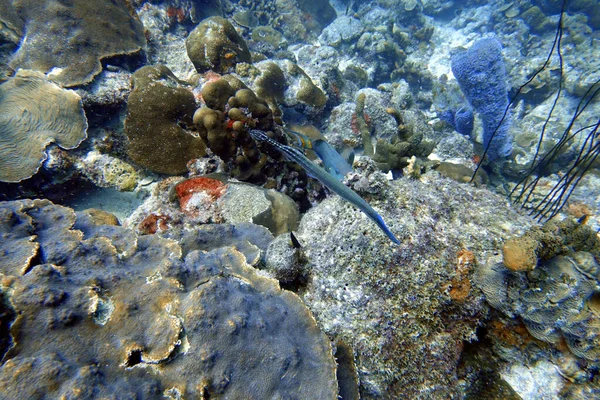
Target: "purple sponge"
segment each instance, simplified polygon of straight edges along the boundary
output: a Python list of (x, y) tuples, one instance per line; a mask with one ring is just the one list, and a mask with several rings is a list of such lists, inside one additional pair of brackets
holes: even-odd
[(463, 50), (453, 55), (451, 59), (451, 68), (465, 96), (474, 109), (479, 113), (483, 124), (483, 133), (484, 145), (488, 150), (488, 158), (492, 160), (509, 156), (512, 151), (512, 139), (508, 131), (510, 120), (509, 113), (502, 119), (508, 106), (508, 98), (505, 67), (502, 55), (502, 48), (500, 42), (494, 38), (477, 40), (468, 50)]

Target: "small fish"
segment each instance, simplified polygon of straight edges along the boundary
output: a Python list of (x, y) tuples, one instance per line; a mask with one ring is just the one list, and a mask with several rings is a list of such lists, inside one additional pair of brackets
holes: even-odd
[(277, 149), (280, 152), (289, 160), (299, 164), (310, 176), (319, 181), (325, 186), (359, 209), (378, 225), (383, 232), (396, 244), (400, 244), (400, 242), (388, 228), (380, 215), (363, 199), (355, 192), (334, 177), (322, 168), (310, 161), (301, 151), (290, 146), (284, 145), (268, 137), (263, 131), (255, 130), (250, 130), (249, 133), (256, 142), (265, 142)]
[(305, 135), (290, 129), (283, 128), (296, 139), (296, 146), (305, 149), (314, 151), (321, 160), (326, 171), (341, 181), (346, 174), (352, 171), (352, 167), (329, 143), (322, 139), (312, 139)]

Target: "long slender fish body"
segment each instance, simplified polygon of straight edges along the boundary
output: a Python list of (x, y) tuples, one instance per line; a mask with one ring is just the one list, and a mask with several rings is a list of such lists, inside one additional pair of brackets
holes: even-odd
[(380, 215), (363, 199), (356, 193), (341, 182), (336, 179), (322, 168), (312, 162), (302, 154), (302, 152), (292, 147), (280, 143), (267, 136), (264, 132), (257, 130), (250, 130), (250, 134), (254, 140), (267, 143), (275, 148), (284, 155), (287, 159), (300, 165), (312, 177), (318, 180), (324, 185), (360, 210), (364, 213), (379, 226), (382, 231), (396, 244), (400, 244), (400, 242), (388, 228)]

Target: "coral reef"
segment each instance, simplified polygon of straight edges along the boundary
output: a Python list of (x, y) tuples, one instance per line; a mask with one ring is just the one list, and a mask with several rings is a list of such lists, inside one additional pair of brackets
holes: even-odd
[(196, 107), (193, 93), (185, 87), (181, 83), (166, 66), (144, 66), (133, 74), (132, 81), (133, 89), (128, 99), (127, 118), (125, 122), (125, 132), (128, 138), (127, 151), (132, 160), (138, 164), (154, 172), (174, 175), (186, 172), (188, 160), (205, 156), (205, 142), (190, 130), (194, 127), (192, 118)]
[[(126, 1), (103, 0), (92, 3), (86, 0), (74, 0), (67, 2), (58, 2), (51, 0), (19, 0), (11, 2), (24, 23), (24, 29), (26, 36), (10, 63), (13, 69), (22, 68), (31, 69), (47, 73), (54, 80), (64, 86), (75, 86), (89, 83), (102, 69), (101, 60), (110, 57), (138, 53), (145, 49), (146, 42), (142, 25), (135, 12)], [(102, 15), (101, 19), (96, 17)]]
[(42, 73), (21, 69), (15, 76), (0, 86), (0, 181), (9, 182), (19, 182), (30, 177), (36, 173), (47, 156), (45, 149), (52, 142), (64, 149), (74, 149), (87, 137), (87, 120), (83, 110), (80, 96), (70, 90), (66, 90), (47, 80)]
[(0, 370), (0, 389), (18, 398), (67, 397), (189, 398), (306, 398), (307, 393), (319, 399), (336, 399), (335, 363), (330, 343), (297, 295), (279, 288), (275, 280), (259, 275), (246, 261), (246, 257), (233, 247), (191, 252), (183, 258), (181, 248), (173, 241), (152, 235), (137, 237), (129, 230), (116, 226), (97, 226), (84, 217), (78, 218), (72, 210), (43, 200), (2, 203), (2, 231), (18, 225), (22, 230), (12, 232), (13, 239), (25, 245), (28, 254), (35, 245), (35, 258), (21, 257), (19, 261), (2, 253), (0, 266), (3, 276), (1, 291), (5, 308), (13, 318), (6, 327), (11, 338)]
[(363, 142), (364, 154), (370, 156), (377, 164), (381, 171), (400, 170), (409, 165), (410, 157), (425, 158), (430, 154), (434, 147), (434, 143), (424, 139), (428, 127), (423, 121), (423, 117), (421, 113), (410, 111), (402, 111), (392, 108), (386, 110), (395, 120), (397, 124), (397, 136), (394, 136), (389, 142), (382, 139), (377, 140), (376, 147), (372, 142), (372, 138), (370, 130), (365, 119), (364, 107), (366, 96), (364, 92), (357, 95), (355, 117), (357, 131), (361, 132), (361, 137)]
[[(267, 266), (271, 266), (289, 281), (295, 270), (308, 277), (300, 293), (324, 331), (335, 340), (342, 340), (352, 349), (358, 375), (361, 398), (436, 398), (459, 397), (462, 389), (456, 373), (464, 340), (469, 341), (475, 337), (475, 330), (485, 316), (486, 310), (481, 294), (475, 290), (466, 290), (472, 277), (475, 261), (480, 266), (498, 258), (494, 253), (501, 245), (500, 240), (531, 224), (528, 218), (519, 215), (500, 197), (486, 190), (456, 183), (427, 174), (422, 177), (424, 182), (402, 179), (389, 183), (379, 171), (364, 175), (365, 170), (373, 171), (377, 168), (369, 161), (355, 172), (357, 178), (351, 180), (353, 188), (366, 187), (371, 191), (370, 202), (383, 216), (402, 242), (399, 246), (392, 246), (385, 236), (374, 228), (367, 218), (335, 197), (327, 199), (309, 211), (302, 219), (296, 236), (305, 254), (305, 264), (297, 265), (285, 239), (274, 241), (267, 253)], [(495, 215), (508, 215), (501, 222)]]
[(211, 70), (220, 73), (224, 73), (231, 72), (238, 62), (251, 62), (250, 53), (245, 42), (239, 35), (231, 23), (222, 17), (209, 17), (201, 22), (189, 35), (186, 41), (187, 52), (190, 59), (198, 72), (204, 72)]
[(557, 224), (550, 222), (541, 228), (533, 228), (520, 237), (511, 239), (505, 243), (503, 254), (504, 264), (489, 264), (480, 269), (476, 276), (477, 283), (486, 296), (486, 300), (495, 308), (502, 311), (510, 317), (520, 317), (533, 337), (560, 347), (564, 341), (573, 354), (586, 360), (594, 362), (600, 361), (600, 348), (598, 344), (600, 322), (596, 303), (600, 284), (600, 267), (596, 260), (600, 253), (600, 240), (592, 229), (583, 224), (567, 219)]

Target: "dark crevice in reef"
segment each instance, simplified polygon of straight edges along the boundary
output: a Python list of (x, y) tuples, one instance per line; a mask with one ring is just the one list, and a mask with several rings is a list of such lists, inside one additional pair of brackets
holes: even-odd
[(130, 368), (142, 362), (142, 350), (138, 349), (134, 349), (136, 350), (131, 350), (128, 355), (125, 365), (126, 368)]
[(0, 291), (0, 363), (2, 363), (6, 354), (13, 346), (14, 342), (11, 334), (10, 333), (10, 328), (16, 317), (16, 314), (11, 306), (6, 293)]

